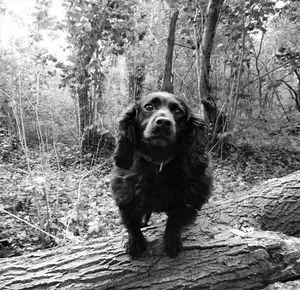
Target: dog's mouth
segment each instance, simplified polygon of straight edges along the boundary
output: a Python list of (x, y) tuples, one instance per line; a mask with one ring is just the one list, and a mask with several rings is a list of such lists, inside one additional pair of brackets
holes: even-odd
[(175, 139), (175, 137), (170, 131), (168, 134), (159, 132), (152, 132), (152, 133), (148, 135), (144, 135), (144, 141), (145, 143), (157, 146), (169, 146), (169, 145), (174, 143)]

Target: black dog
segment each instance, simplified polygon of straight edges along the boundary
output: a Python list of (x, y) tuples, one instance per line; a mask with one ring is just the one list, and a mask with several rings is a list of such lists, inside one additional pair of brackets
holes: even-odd
[(126, 251), (133, 257), (139, 257), (146, 248), (146, 241), (140, 229), (144, 217), (149, 218), (151, 212), (166, 212), (168, 217), (164, 237), (164, 250), (168, 256), (175, 257), (181, 249), (180, 229), (195, 219), (197, 212), (208, 199), (211, 192), (212, 179), (209, 167), (209, 160), (205, 150), (207, 141), (206, 136), (206, 127), (204, 122), (193, 114), (186, 104), (174, 95), (163, 92), (156, 92), (143, 97), (139, 103), (126, 112), (119, 125), (120, 132), (115, 155), (115, 167), (113, 171), (111, 183), (113, 195), (120, 210), (122, 220), (128, 231), (129, 237)]

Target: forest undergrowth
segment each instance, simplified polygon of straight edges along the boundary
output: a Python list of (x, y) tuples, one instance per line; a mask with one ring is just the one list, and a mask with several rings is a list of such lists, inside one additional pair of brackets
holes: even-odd
[[(0, 181), (1, 185), (0, 206), (0, 258), (14, 256), (46, 248), (73, 243), (80, 243), (94, 238), (112, 236), (124, 230), (120, 223), (118, 212), (110, 193), (110, 174), (112, 167), (112, 157), (91, 160), (91, 155), (81, 156), (78, 149), (62, 147), (58, 150), (41, 155), (35, 151), (29, 151), (29, 166), (22, 152), (16, 150), (4, 157), (0, 167)], [(237, 196), (242, 192), (267, 179), (281, 177), (300, 169), (300, 154), (283, 149), (268, 147), (258, 147), (245, 146), (235, 149), (228, 158), (223, 159), (212, 155), (212, 165), (214, 173), (214, 192), (211, 200), (225, 199), (230, 196)], [(164, 219), (164, 215), (153, 215), (150, 222), (155, 223)]]

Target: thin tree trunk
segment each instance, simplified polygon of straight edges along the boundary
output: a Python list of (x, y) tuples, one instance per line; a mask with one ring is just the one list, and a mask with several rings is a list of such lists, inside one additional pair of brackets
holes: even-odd
[(130, 64), (132, 72), (129, 72), (129, 94), (131, 99), (135, 102), (139, 101), (143, 93), (143, 86), (145, 79), (145, 63), (139, 63), (135, 64), (133, 59), (133, 62)]
[[(144, 84), (146, 75), (144, 55), (138, 55), (132, 52), (136, 50), (136, 48), (134, 45), (127, 55), (128, 76), (129, 94), (130, 99), (134, 102), (138, 102), (142, 96), (144, 88)], [(140, 50), (139, 45), (140, 41), (141, 43), (147, 34), (147, 30), (146, 29), (138, 33), (136, 40), (137, 50), (138, 51)]]
[(93, 98), (90, 85), (88, 81), (89, 75), (87, 68), (92, 58), (94, 53), (97, 48), (93, 46), (91, 46), (82, 51), (81, 56), (78, 62), (78, 66), (81, 67), (77, 77), (77, 82), (78, 86), (77, 91), (79, 110), (79, 117), (80, 133), (82, 138), (81, 149), (84, 153), (88, 151), (88, 144), (92, 143), (93, 136), (92, 132), (88, 129), (94, 122), (94, 116), (95, 118), (93, 107)]
[(200, 115), (210, 123), (213, 129), (213, 134), (211, 134), (211, 146), (215, 151), (222, 152), (224, 143), (226, 145), (225, 139), (220, 138), (218, 134), (221, 133), (221, 136), (226, 131), (227, 123), (227, 119), (224, 113), (218, 109), (216, 103), (211, 95), (211, 89), (209, 81), (211, 66), (210, 62), (214, 40), (214, 38), (220, 13), (224, 0), (209, 0), (205, 15), (204, 22), (201, 16), (200, 31), (199, 35), (195, 30), (195, 36), (200, 35), (202, 36), (196, 37), (196, 54), (197, 68), (198, 90), (199, 97), (203, 107), (200, 108)]
[[(242, 39), (242, 46), (239, 57), (239, 66), (237, 72), (237, 78), (235, 92), (233, 96), (232, 104), (231, 107), (230, 122), (229, 127), (232, 128), (233, 126), (234, 120), (236, 116), (238, 104), (240, 96), (241, 83), (241, 79), (243, 71), (243, 62), (245, 54), (245, 49), (246, 33), (245, 24), (243, 18), (243, 26), (244, 24)], [(263, 38), (262, 36), (261, 43), (262, 43)], [(261, 87), (260, 89), (260, 95), (261, 93)]]
[[(77, 90), (78, 97), (79, 103), (80, 123), (80, 130), (81, 134), (83, 134), (85, 129), (90, 125), (90, 121), (91, 117), (90, 114), (93, 112), (90, 112), (89, 91), (89, 87), (85, 82), (89, 75), (86, 69), (82, 67), (82, 70), (80, 74), (77, 79), (78, 85), (79, 86)], [(83, 64), (84, 67), (87, 64)]]
[(198, 79), (201, 101), (203, 105), (205, 113), (205, 117), (212, 125), (214, 129), (215, 134), (212, 134), (212, 144), (218, 142), (218, 138), (216, 138), (216, 133), (221, 133), (225, 131), (226, 125), (226, 118), (224, 113), (220, 112), (215, 103), (211, 95), (211, 88), (209, 82), (210, 73), (211, 67), (210, 61), (214, 39), (221, 8), (223, 4), (224, 0), (210, 0), (208, 4), (206, 12), (204, 25), (202, 28), (202, 34), (201, 41), (199, 45), (199, 50), (198, 54), (199, 62), (199, 75)]
[(163, 78), (162, 91), (165, 91), (170, 93), (174, 93), (174, 87), (172, 74), (172, 70), (173, 56), (175, 41), (176, 25), (179, 13), (177, 9), (172, 15), (170, 19), (169, 32), (167, 43), (167, 49), (165, 61), (165, 66)]
[[(164, 225), (153, 225), (143, 230), (149, 242), (148, 250), (142, 257), (136, 260), (132, 260), (125, 254), (124, 247), (125, 238), (122, 233), (111, 238), (102, 238), (85, 245), (68, 246), (30, 254), (25, 256), (0, 259), (0, 289), (7, 289), (194, 289), (262, 289), (270, 285), (267, 289), (290, 289), (285, 287), (291, 283), (299, 285), (300, 269), (300, 238), (285, 235), (274, 231), (280, 231), (293, 235), (300, 235), (300, 170), (288, 176), (267, 181), (247, 192), (241, 192), (239, 196), (226, 199), (222, 202), (213, 202), (205, 206), (194, 224), (183, 232), (183, 251), (176, 259), (171, 259), (162, 254), (162, 238)], [(273, 284), (277, 282), (282, 284)]]
[(300, 76), (296, 68), (295, 72), (298, 81), (297, 82), (297, 87), (295, 97), (295, 101), (297, 110), (300, 112)]
[(295, 106), (298, 111), (300, 112), (300, 76), (296, 68), (294, 72), (297, 78), (297, 85), (296, 89), (295, 89), (285, 81), (283, 79), (282, 81), (288, 88), (292, 98), (295, 102)]
[(220, 13), (221, 8), (223, 4), (224, 0), (209, 0), (205, 18), (205, 23), (203, 28), (202, 39), (200, 45), (200, 93), (202, 99), (210, 100), (211, 96), (210, 95), (209, 75), (211, 67), (210, 62), (211, 55), (214, 39), (215, 34)]

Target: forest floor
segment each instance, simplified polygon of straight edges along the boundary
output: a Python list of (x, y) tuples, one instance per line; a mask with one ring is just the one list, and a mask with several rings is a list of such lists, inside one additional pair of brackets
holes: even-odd
[[(97, 164), (91, 166), (88, 156), (82, 157), (77, 153), (68, 148), (56, 152), (39, 154), (35, 151), (30, 152), (28, 160), (18, 150), (6, 157), (0, 165), (0, 258), (18, 255), (58, 245), (83, 242), (98, 237), (111, 236), (124, 230), (120, 223), (118, 212), (110, 192), (110, 174), (112, 166), (112, 158), (98, 160)], [(300, 169), (300, 153), (281, 149), (267, 148), (255, 148), (247, 146), (236, 150), (227, 159), (212, 158), (212, 165), (214, 173), (214, 192), (211, 200), (222, 199), (236, 195), (267, 179), (284, 176)], [(150, 219), (152, 223), (164, 219), (164, 215), (156, 215)], [(40, 228), (56, 237), (55, 239), (34, 228)]]

